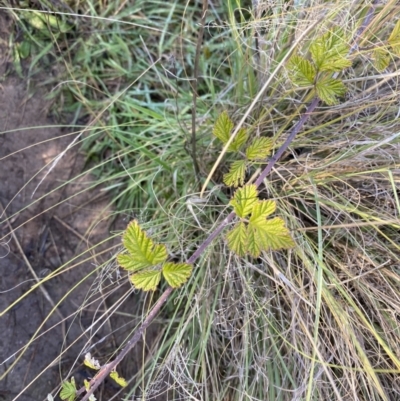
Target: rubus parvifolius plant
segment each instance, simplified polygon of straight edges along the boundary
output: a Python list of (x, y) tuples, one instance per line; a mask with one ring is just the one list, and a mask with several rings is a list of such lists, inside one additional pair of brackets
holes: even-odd
[[(330, 105), (336, 103), (338, 97), (344, 94), (346, 90), (342, 81), (337, 78), (337, 74), (351, 65), (351, 61), (347, 58), (351, 51), (344, 39), (341, 29), (333, 29), (311, 42), (309, 49), (311, 61), (299, 54), (295, 54), (289, 59), (288, 66), (289, 77), (295, 85), (310, 88), (315, 97), (299, 120), (293, 127), (287, 139), (275, 153), (254, 183), (245, 184), (246, 171), (255, 165), (265, 163), (265, 158), (271, 154), (274, 143), (273, 139), (263, 137), (252, 139), (244, 128), (231, 133), (234, 125), (227, 112), (223, 112), (216, 120), (212, 133), (225, 144), (230, 143), (228, 151), (245, 156), (243, 160), (233, 162), (228, 173), (223, 178), (225, 184), (237, 188), (230, 202), (233, 210), (218, 226), (198, 248), (188, 260), (181, 263), (168, 262), (168, 253), (165, 245), (155, 243), (142, 229), (136, 220), (132, 221), (123, 235), (124, 251), (116, 257), (120, 267), (128, 271), (131, 282), (137, 288), (146, 291), (155, 291), (163, 276), (170, 286), (162, 293), (145, 319), (115, 359), (100, 368), (98, 374), (80, 390), (76, 390), (74, 382), (64, 382), (61, 392), (62, 396), (69, 401), (73, 401), (75, 397), (87, 392), (82, 401), (88, 400), (104, 378), (109, 375), (119, 378), (121, 385), (126, 385), (125, 381), (117, 375), (115, 368), (140, 339), (174, 289), (183, 285), (190, 278), (193, 263), (203, 254), (205, 250), (235, 218), (239, 220), (227, 234), (227, 242), (230, 249), (241, 257), (259, 257), (262, 251), (286, 249), (295, 245), (288, 229), (280, 217), (268, 218), (276, 209), (276, 202), (272, 200), (261, 200), (257, 189), (293, 140), (317, 106), (320, 100)], [(364, 22), (363, 30), (368, 22)]]

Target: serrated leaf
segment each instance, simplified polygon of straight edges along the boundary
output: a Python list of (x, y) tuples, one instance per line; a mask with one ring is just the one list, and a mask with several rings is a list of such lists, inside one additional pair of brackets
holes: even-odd
[(161, 270), (148, 270), (138, 273), (134, 274), (129, 278), (133, 284), (137, 289), (141, 289), (144, 291), (155, 291), (161, 279)]
[(268, 220), (255, 219), (249, 222), (249, 242), (254, 241), (260, 250), (268, 250), (270, 249), (275, 250), (291, 248), (295, 245), (290, 235), (289, 231), (285, 226), (284, 221), (278, 217)]
[(261, 252), (264, 248), (264, 245), (262, 240), (260, 237), (260, 232), (250, 227), (248, 227), (247, 234), (247, 239), (248, 243), (247, 247), (247, 251), (252, 257), (257, 258), (260, 256)]
[(377, 70), (381, 72), (387, 68), (390, 62), (390, 55), (387, 51), (387, 50), (380, 48), (378, 48), (373, 51), (374, 64)]
[(253, 161), (257, 160), (261, 160), (265, 159), (270, 155), (272, 148), (273, 143), (271, 139), (266, 137), (262, 137), (260, 138), (256, 138), (249, 146), (246, 150), (246, 156), (249, 160)]
[(244, 256), (246, 253), (248, 248), (247, 239), (248, 234), (247, 233), (247, 226), (244, 222), (240, 222), (235, 225), (235, 227), (227, 233), (227, 239), (229, 248), (239, 256)]
[(246, 185), (236, 191), (233, 198), (230, 203), (234, 208), (234, 210), (238, 217), (244, 218), (250, 214), (254, 206), (258, 200), (258, 194), (255, 184)]
[(218, 117), (214, 125), (213, 132), (213, 133), (219, 140), (225, 144), (227, 143), (230, 137), (231, 132), (234, 126), (234, 124), (226, 111), (223, 111)]
[(316, 92), (318, 97), (323, 101), (329, 105), (333, 105), (337, 103), (336, 96), (343, 96), (346, 92), (346, 88), (340, 80), (325, 76), (318, 80), (315, 86)]
[(315, 40), (310, 47), (310, 52), (314, 63), (318, 72), (323, 71), (340, 71), (352, 65), (351, 61), (346, 58), (348, 55), (350, 48), (344, 40), (343, 37), (343, 33), (339, 28), (332, 31), (329, 31)]
[(168, 262), (163, 265), (162, 272), (164, 277), (168, 283), (172, 288), (179, 288), (182, 284), (186, 283), (191, 274), (192, 270), (192, 266), (187, 263), (178, 263)]
[(164, 262), (167, 258), (167, 251), (165, 245), (159, 244), (155, 244), (152, 239), (148, 237), (146, 233), (141, 228), (136, 220), (133, 220), (128, 226), (126, 231), (123, 236), (123, 245), (128, 250), (129, 255), (122, 254), (117, 256), (117, 260), (120, 266), (125, 269), (130, 271), (134, 271), (155, 266)]
[(399, 19), (396, 24), (390, 36), (389, 37), (388, 42), (392, 48), (393, 52), (398, 56), (400, 56), (400, 19)]
[(238, 152), (246, 141), (247, 141), (248, 137), (248, 134), (246, 129), (245, 128), (241, 128), (237, 133), (235, 137), (232, 142), (228, 148), (228, 151), (231, 152)]
[(118, 372), (114, 371), (113, 370), (110, 374), (110, 377), (118, 384), (122, 387), (126, 387), (127, 385), (127, 383), (125, 379), (124, 378), (119, 376)]
[(232, 163), (229, 172), (224, 175), (223, 180), (223, 181), (226, 185), (235, 187), (242, 186), (244, 183), (245, 176), (246, 170), (246, 161), (244, 160), (240, 160)]
[(287, 66), (288, 70), (289, 76), (293, 83), (300, 86), (308, 86), (313, 84), (315, 78), (316, 72), (314, 67), (311, 62), (298, 55), (293, 55), (290, 59)]
[(61, 400), (74, 401), (75, 397), (76, 399), (76, 395), (77, 389), (76, 391), (75, 381), (73, 377), (71, 377), (71, 381), (69, 382), (67, 381), (62, 383), (61, 391), (60, 392), (59, 396)]
[(250, 222), (254, 222), (260, 219), (265, 221), (268, 216), (275, 212), (276, 208), (276, 202), (272, 200), (261, 200), (263, 201), (259, 201), (254, 205), (251, 216), (249, 220)]

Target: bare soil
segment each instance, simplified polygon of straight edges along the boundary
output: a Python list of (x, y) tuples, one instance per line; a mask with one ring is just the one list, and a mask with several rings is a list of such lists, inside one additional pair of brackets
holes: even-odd
[[(8, 37), (12, 22), (0, 10), (0, 239), (0, 375), (16, 362), (13, 370), (0, 383), (0, 400), (44, 400), (50, 392), (54, 390), (77, 359), (75, 366), (82, 366), (82, 346), (89, 337), (88, 329), (97, 315), (101, 313), (121, 295), (130, 290), (129, 283), (118, 287), (120, 292), (108, 297), (104, 297), (74, 316), (91, 290), (95, 274), (80, 285), (50, 314), (53, 308), (52, 303), (57, 304), (82, 278), (114, 253), (120, 239), (108, 240), (95, 251), (111, 249), (59, 275), (42, 285), (49, 295), (50, 301), (39, 288), (29, 292), (36, 283), (35, 275), (42, 279), (95, 244), (109, 237), (110, 230), (122, 229), (127, 222), (122, 221), (118, 227), (110, 226), (108, 200), (99, 190), (79, 192), (88, 188), (93, 178), (87, 175), (61, 188), (58, 187), (81, 172), (84, 165), (84, 156), (79, 154), (78, 147), (66, 150), (78, 134), (58, 128), (53, 121), (47, 118), (50, 103), (44, 99), (47, 91), (31, 82), (29, 90), (25, 81), (12, 72), (11, 55), (8, 46)], [(114, 335), (114, 329), (126, 325), (126, 320), (110, 319), (88, 344), (95, 344), (98, 340), (104, 356), (110, 355), (126, 336), (126, 331), (138, 322), (143, 305), (133, 308), (131, 304), (125, 308), (132, 314), (134, 308), (137, 317), (129, 320), (131, 324)], [(143, 357), (142, 347), (138, 347), (122, 369), (132, 374), (136, 372)], [(118, 391), (112, 383), (106, 383), (102, 390), (105, 397)], [(74, 372), (75, 379), (82, 382), (82, 377), (90, 374), (82, 367)], [(5, 313), (6, 309), (22, 296), (25, 296)], [(57, 358), (66, 347), (71, 347), (62, 357)], [(93, 253), (87, 252), (80, 260), (90, 257)], [(37, 331), (34, 342), (24, 350)], [(91, 351), (95, 354), (99, 346), (95, 346)], [(149, 330), (148, 338), (154, 338)], [(65, 316), (64, 325), (60, 323)]]

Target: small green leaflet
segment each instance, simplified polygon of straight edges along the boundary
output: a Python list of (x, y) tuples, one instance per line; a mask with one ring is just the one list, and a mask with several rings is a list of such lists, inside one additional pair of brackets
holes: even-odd
[(132, 275), (130, 278), (133, 284), (137, 289), (141, 289), (145, 291), (155, 291), (161, 279), (161, 270), (148, 270)]
[(227, 112), (223, 111), (218, 117), (214, 125), (213, 132), (213, 133), (219, 140), (225, 144), (227, 143), (230, 137), (230, 134), (234, 126), (234, 124), (231, 120)]
[[(90, 382), (88, 380), (84, 379), (84, 386), (87, 392), (91, 391), (90, 390)], [(89, 396), (89, 401), (97, 401), (97, 400), (93, 393)]]
[(118, 384), (122, 387), (126, 387), (128, 385), (125, 379), (124, 378), (119, 376), (118, 372), (114, 371), (113, 370), (110, 374), (110, 377)]
[(346, 88), (340, 80), (332, 78), (328, 76), (325, 76), (318, 80), (315, 86), (316, 92), (318, 97), (323, 101), (329, 105), (333, 105), (337, 103), (336, 96), (343, 96), (346, 92)]
[[(213, 133), (224, 145), (229, 141), (234, 124), (225, 110), (218, 117), (214, 125)], [(231, 144), (229, 145), (228, 150), (230, 152), (238, 152), (241, 148), (248, 138), (248, 134), (246, 129), (242, 128), (237, 133)]]
[(74, 400), (76, 396), (77, 389), (76, 388), (74, 377), (71, 377), (71, 378), (70, 382), (67, 381), (62, 383), (62, 387), (59, 396), (62, 399), (60, 400), (74, 401)]
[(340, 29), (336, 29), (328, 32), (315, 40), (310, 47), (310, 52), (314, 63), (318, 72), (324, 71), (328, 71), (332, 72), (336, 71), (340, 71), (352, 65), (350, 60), (346, 59), (349, 52), (350, 48), (343, 39), (343, 34)]
[(244, 183), (245, 176), (246, 170), (246, 161), (244, 160), (240, 160), (232, 163), (229, 172), (225, 174), (223, 178), (223, 182), (228, 186), (239, 187), (237, 186), (242, 186)]
[(229, 248), (233, 251), (239, 256), (244, 256), (248, 251), (248, 240), (247, 225), (243, 222), (238, 222), (233, 229), (228, 232), (227, 237), (228, 244)]
[(244, 128), (240, 128), (232, 142), (228, 148), (228, 151), (233, 152), (239, 152), (244, 143), (246, 142), (248, 138), (248, 134), (246, 129)]
[(388, 40), (389, 44), (392, 48), (393, 52), (398, 56), (400, 56), (400, 19), (399, 19), (396, 24)]
[(250, 214), (254, 206), (258, 201), (257, 194), (258, 196), (257, 190), (255, 185), (251, 184), (252, 185), (247, 185), (241, 188), (236, 191), (233, 198), (230, 203), (234, 208), (234, 210), (238, 217), (244, 218)]
[(164, 262), (167, 258), (167, 251), (165, 245), (155, 244), (152, 239), (148, 238), (145, 232), (140, 227), (137, 221), (133, 220), (128, 226), (126, 231), (123, 236), (123, 244), (125, 248), (129, 253), (129, 255), (124, 254), (118, 255), (117, 260), (121, 267), (129, 271), (135, 271), (155, 266)]
[(92, 369), (96, 370), (100, 370), (101, 366), (98, 360), (97, 360), (91, 356), (91, 352), (90, 354), (89, 352), (85, 354), (84, 365), (85, 365)]
[(265, 159), (270, 155), (272, 148), (273, 144), (272, 139), (264, 137), (260, 137), (253, 140), (253, 141), (246, 150), (246, 156), (250, 161), (261, 160)]
[(265, 220), (262, 222), (258, 220), (256, 224), (250, 222), (248, 229), (250, 243), (254, 242), (254, 245), (249, 253), (254, 257), (258, 257), (261, 250), (277, 250), (290, 248), (294, 246), (294, 243), (287, 228), (285, 227), (284, 222), (281, 218), (276, 217), (276, 218), (269, 220)]
[(192, 265), (185, 263), (176, 263), (168, 262), (163, 265), (162, 272), (165, 279), (172, 288), (178, 288), (187, 281), (191, 274), (192, 270)]
[(257, 224), (258, 221), (265, 221), (266, 218), (270, 215), (275, 212), (276, 208), (276, 202), (275, 202), (271, 200), (261, 200), (263, 201), (258, 201), (254, 206), (252, 210), (252, 214), (249, 220), (250, 224)]
[[(262, 251), (271, 250), (275, 250), (291, 248), (295, 245), (291, 236), (282, 219), (277, 217), (268, 220), (267, 217), (276, 211), (276, 203), (271, 200), (259, 200), (257, 191), (254, 185), (247, 185), (236, 191), (231, 204), (240, 203), (240, 207), (235, 209), (236, 213), (241, 219), (227, 235), (228, 246), (233, 251), (240, 256), (248, 254), (254, 257), (259, 257)], [(250, 214), (250, 217), (246, 220), (243, 219)], [(245, 195), (247, 200), (241, 201)], [(237, 209), (241, 214), (237, 213)]]
[(381, 72), (386, 69), (389, 65), (390, 61), (390, 55), (386, 50), (381, 48), (376, 48), (373, 53), (374, 63), (375, 66), (378, 71)]
[(290, 78), (294, 83), (300, 86), (309, 86), (314, 84), (314, 80), (316, 75), (315, 69), (311, 62), (298, 55), (293, 55), (290, 59), (288, 63), (288, 70)]

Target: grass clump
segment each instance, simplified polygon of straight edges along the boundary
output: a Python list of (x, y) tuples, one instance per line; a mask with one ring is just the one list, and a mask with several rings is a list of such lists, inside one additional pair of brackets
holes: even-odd
[[(79, 142), (88, 156), (89, 168), (96, 178), (94, 184), (111, 193), (113, 206), (139, 215), (143, 228), (165, 243), (171, 256), (186, 261), (205, 237), (224, 219), (232, 190), (224, 186), (224, 177), (237, 156), (229, 154), (219, 163), (202, 199), (197, 196), (222, 148), (212, 135), (215, 121), (225, 109), (236, 126), (248, 111), (244, 125), (251, 138), (272, 138), (275, 152), (316, 94), (322, 98), (313, 76), (297, 86), (292, 70), (307, 63), (308, 49), (335, 26), (340, 26), (351, 63), (330, 70), (346, 89), (320, 103), (267, 179), (263, 181), (262, 197), (276, 201), (279, 215), (286, 221), (296, 246), (287, 252), (264, 252), (257, 258), (235, 256), (221, 236), (203, 252), (187, 285), (170, 296), (156, 324), (157, 332), (142, 358), (142, 369), (135, 371), (124, 365), (128, 385), (127, 398), (134, 394), (146, 399), (159, 396), (169, 399), (240, 400), (248, 398), (263, 400), (315, 399), (396, 400), (400, 391), (394, 378), (400, 368), (397, 315), (400, 311), (398, 268), (399, 251), (398, 236), (400, 207), (397, 192), (398, 100), (397, 64), (395, 2), (375, 6), (343, 1), (294, 3), (279, 1), (272, 4), (230, 1), (210, 3), (198, 71), (194, 67), (202, 5), (195, 3), (144, 1), (95, 3), (84, 1), (68, 4), (72, 11), (58, 17), (80, 21), (65, 34), (65, 41), (53, 35), (54, 50), (64, 44), (66, 53), (55, 50), (55, 57), (63, 62), (69, 79), (59, 87), (59, 108), (63, 99), (78, 121), (87, 121)], [(97, 285), (78, 312), (82, 311), (98, 298), (100, 290), (113, 300), (112, 315), (132, 293), (124, 277), (111, 284), (105, 282), (104, 271), (118, 269), (112, 259), (96, 269)], [(196, 118), (197, 154), (192, 154), (193, 77), (198, 75)], [(147, 314), (159, 294), (155, 294), (139, 296), (140, 314)], [(124, 339), (141, 321), (129, 317)], [(265, 165), (261, 163), (246, 170), (245, 181)], [(384, 48), (389, 64), (377, 59), (377, 49)], [(106, 356), (111, 357), (124, 343), (123, 339)], [(110, 318), (105, 312), (96, 323), (102, 325)], [(194, 158), (199, 166), (199, 177), (194, 172)], [(289, 62), (292, 53), (301, 59)]]

